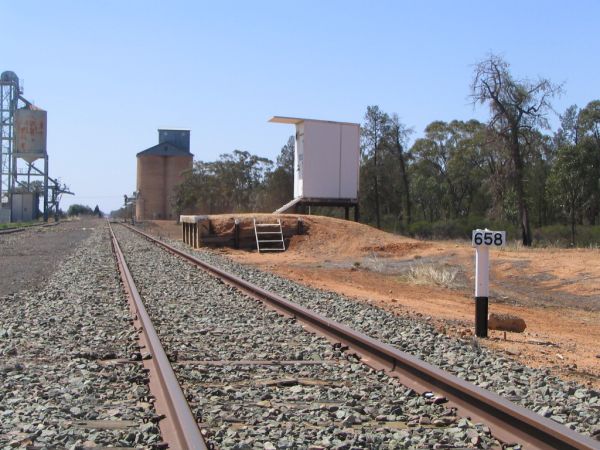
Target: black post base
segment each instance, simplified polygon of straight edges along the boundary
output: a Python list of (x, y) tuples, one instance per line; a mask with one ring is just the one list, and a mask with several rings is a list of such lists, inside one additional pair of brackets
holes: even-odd
[(240, 228), (239, 221), (237, 220), (235, 220), (234, 225), (234, 247), (235, 249), (239, 249), (240, 247)]
[(476, 304), (475, 305), (475, 333), (477, 337), (486, 338), (488, 337), (488, 297), (475, 297)]

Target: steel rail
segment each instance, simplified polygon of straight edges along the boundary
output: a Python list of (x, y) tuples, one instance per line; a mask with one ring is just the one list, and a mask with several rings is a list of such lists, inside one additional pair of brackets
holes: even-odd
[(123, 283), (140, 325), (145, 346), (152, 358), (143, 362), (150, 366), (150, 384), (151, 390), (156, 399), (156, 407), (159, 414), (164, 411), (165, 419), (159, 423), (163, 437), (171, 449), (192, 450), (204, 450), (208, 448), (186, 399), (177, 380), (174, 372), (136, 287), (132, 276), (127, 266), (125, 258), (113, 230), (109, 223), (112, 244)]
[(340, 323), (319, 315), (308, 309), (201, 260), (133, 227), (123, 224), (129, 229), (170, 252), (181, 257), (218, 277), (222, 280), (264, 302), (277, 310), (294, 317), (303, 324), (333, 340), (347, 345), (361, 356), (364, 363), (377, 369), (385, 369), (388, 374), (399, 378), (403, 384), (420, 392), (433, 391), (446, 397), (455, 406), (461, 415), (486, 424), (496, 438), (505, 443), (520, 443), (527, 449), (596, 450), (600, 449), (599, 443), (556, 422), (535, 413), (500, 396), (457, 377), (392, 346), (381, 342)]

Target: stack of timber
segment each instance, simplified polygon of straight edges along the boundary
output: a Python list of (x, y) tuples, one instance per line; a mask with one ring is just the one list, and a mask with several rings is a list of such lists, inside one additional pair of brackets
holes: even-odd
[(280, 215), (260, 214), (254, 215), (244, 214), (225, 218), (221, 215), (216, 217), (205, 215), (180, 215), (180, 220), (182, 228), (182, 240), (194, 248), (206, 246), (217, 247), (230, 247), (242, 249), (256, 249), (256, 237), (254, 225), (254, 220), (266, 221), (270, 220), (274, 222), (280, 219), (286, 249), (292, 236), (306, 233), (307, 227), (301, 215)]

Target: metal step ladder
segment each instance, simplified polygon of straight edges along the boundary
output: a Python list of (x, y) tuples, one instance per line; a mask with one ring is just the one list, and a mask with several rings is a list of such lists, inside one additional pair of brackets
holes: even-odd
[(285, 245), (282, 228), (281, 220), (277, 218), (277, 223), (257, 223), (256, 218), (254, 218), (254, 228), (258, 252), (273, 251), (285, 251)]

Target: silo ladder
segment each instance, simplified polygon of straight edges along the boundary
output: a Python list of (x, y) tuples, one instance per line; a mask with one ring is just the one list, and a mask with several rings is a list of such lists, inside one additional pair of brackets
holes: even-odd
[(277, 223), (257, 223), (254, 217), (254, 228), (258, 253), (259, 252), (272, 251), (285, 251), (285, 245), (282, 228), (281, 220), (277, 218)]

